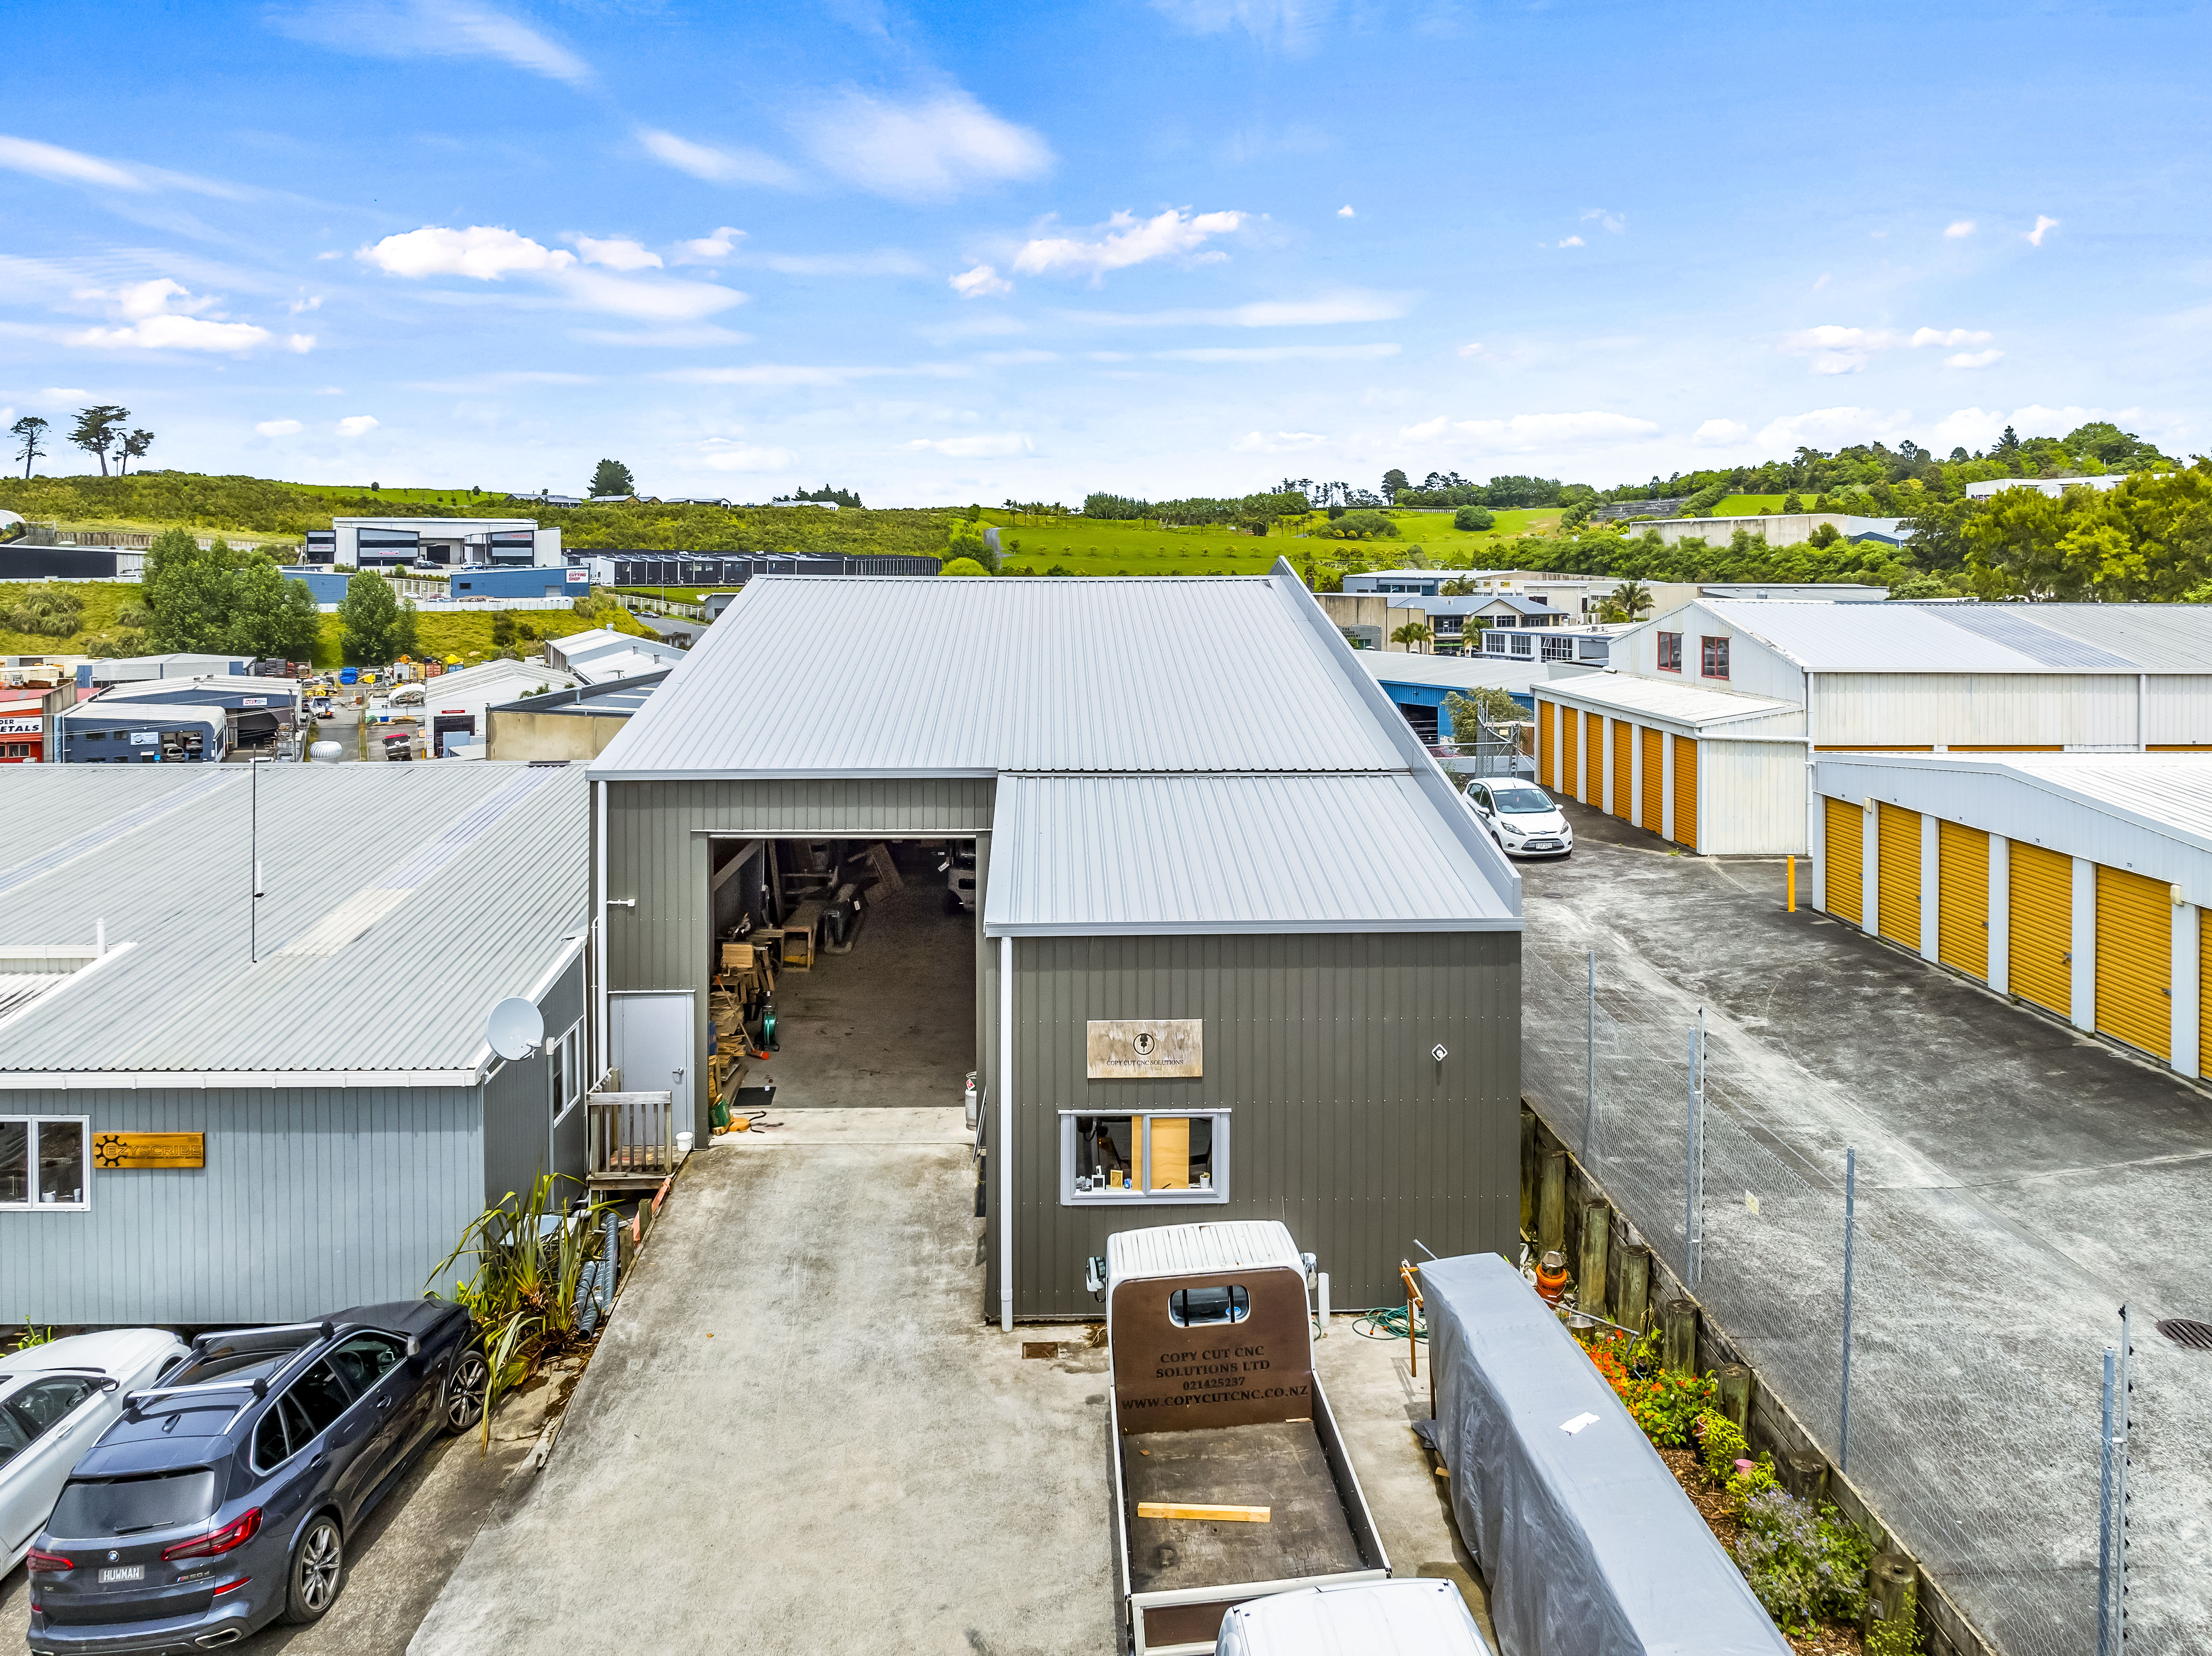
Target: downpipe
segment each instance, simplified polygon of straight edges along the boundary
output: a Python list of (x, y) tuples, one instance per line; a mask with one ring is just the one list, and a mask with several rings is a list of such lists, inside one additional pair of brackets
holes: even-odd
[(999, 1162), (1000, 1319), (1001, 1331), (1011, 1334), (1014, 1327), (1012, 1169), (1012, 935), (1001, 934), (1000, 954), (999, 1064), (998, 1077), (999, 1108), (998, 1139), (993, 1149)]

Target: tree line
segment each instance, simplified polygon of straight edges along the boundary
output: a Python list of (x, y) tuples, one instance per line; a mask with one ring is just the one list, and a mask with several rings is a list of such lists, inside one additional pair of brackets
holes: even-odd
[[(108, 476), (111, 458), (115, 463), (118, 475), (126, 475), (131, 461), (143, 458), (155, 443), (155, 434), (143, 428), (130, 428), (131, 411), (122, 406), (101, 404), (80, 410), (67, 440), (70, 444), (97, 457), (103, 476)], [(23, 477), (29, 479), (35, 461), (51, 452), (44, 445), (52, 423), (42, 416), (27, 415), (17, 419), (9, 430), (16, 445), (14, 458), (24, 466)]]
[(1087, 519), (1109, 521), (1154, 521), (1164, 525), (1237, 528), (1261, 535), (1284, 518), (1304, 516), (1316, 509), (1307, 495), (1293, 488), (1283, 487), (1273, 492), (1236, 497), (1201, 497), (1153, 502), (1103, 492), (1086, 494), (1082, 513)]

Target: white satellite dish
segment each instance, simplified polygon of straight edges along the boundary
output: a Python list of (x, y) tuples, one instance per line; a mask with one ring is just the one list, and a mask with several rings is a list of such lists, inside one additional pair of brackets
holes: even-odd
[(526, 997), (509, 997), (500, 1001), (492, 1008), (487, 1020), (486, 1038), (493, 1051), (503, 1059), (512, 1060), (531, 1057), (543, 1042), (544, 1032), (543, 1017), (537, 1005)]

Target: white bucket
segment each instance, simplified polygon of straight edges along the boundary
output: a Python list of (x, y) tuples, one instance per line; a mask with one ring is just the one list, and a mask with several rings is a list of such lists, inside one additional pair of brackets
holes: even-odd
[(676, 1133), (676, 1153), (680, 1157), (688, 1156), (692, 1151), (695, 1142), (695, 1133), (687, 1131)]

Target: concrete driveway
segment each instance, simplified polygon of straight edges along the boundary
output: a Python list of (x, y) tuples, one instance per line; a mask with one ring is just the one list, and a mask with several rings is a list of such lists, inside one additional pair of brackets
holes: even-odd
[(791, 1111), (782, 1127), (731, 1137), (692, 1158), (575, 1394), (550, 1461), (480, 1532), (410, 1647), (417, 1656), (642, 1648), (674, 1652), (878, 1650), (1024, 1656), (1112, 1649), (1115, 1622), (1103, 1350), (1071, 1342), (1054, 1360), (1024, 1360), (1021, 1340), (985, 1328), (969, 1148), (957, 1108)]
[(2137, 1315), (2129, 1609), (2131, 1650), (2212, 1650), (2202, 1561), (2212, 1523), (2212, 1359), (2168, 1345), (2150, 1327), (2157, 1317), (2212, 1318), (2212, 1285), (2196, 1241), (2212, 1222), (2212, 1095), (1808, 908), (1786, 913), (1782, 859), (1692, 858), (1612, 818), (1568, 803), (1578, 846), (1571, 860), (1525, 865), (1524, 1089), (1567, 1143), (1579, 1143), (1583, 1114), (1586, 956), (1595, 950), (1601, 1008), (1599, 1177), (1670, 1263), (1679, 1264), (1684, 1211), (1685, 1034), (1702, 1005), (1709, 1028), (1704, 1301), (1833, 1456), (1837, 1445), (1843, 1150), (1857, 1149), (1860, 1228), (1851, 1418), (1851, 1477), (2002, 1650), (2072, 1652), (2093, 1644), (2100, 1359), (2125, 1302)]

